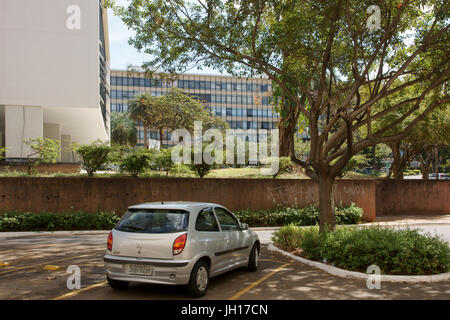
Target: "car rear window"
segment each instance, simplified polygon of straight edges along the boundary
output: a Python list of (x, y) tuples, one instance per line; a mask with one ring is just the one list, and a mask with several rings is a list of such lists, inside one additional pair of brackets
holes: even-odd
[(171, 233), (187, 231), (189, 218), (189, 214), (187, 211), (181, 210), (151, 209), (153, 210), (130, 210), (125, 213), (115, 229), (119, 231), (141, 233)]

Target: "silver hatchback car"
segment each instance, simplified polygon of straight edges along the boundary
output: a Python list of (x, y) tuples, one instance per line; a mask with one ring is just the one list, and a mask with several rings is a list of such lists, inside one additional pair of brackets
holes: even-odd
[(129, 207), (119, 222), (109, 235), (107, 242), (107, 251), (104, 259), (108, 283), (114, 289), (126, 289), (130, 282), (181, 285), (186, 285), (190, 294), (196, 297), (202, 296), (206, 293), (210, 278), (239, 267), (246, 267), (251, 271), (256, 271), (258, 267), (258, 257), (260, 249), (260, 244), (257, 234), (248, 228), (247, 224), (241, 222), (228, 210), (219, 204), (192, 202), (161, 202), (157, 203), (146, 203)]

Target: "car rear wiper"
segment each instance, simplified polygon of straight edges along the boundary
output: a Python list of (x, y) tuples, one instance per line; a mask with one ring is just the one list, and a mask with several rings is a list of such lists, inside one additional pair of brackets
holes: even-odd
[(125, 226), (121, 226), (121, 228), (128, 228), (142, 231), (145, 229), (139, 226), (133, 225), (123, 225)]

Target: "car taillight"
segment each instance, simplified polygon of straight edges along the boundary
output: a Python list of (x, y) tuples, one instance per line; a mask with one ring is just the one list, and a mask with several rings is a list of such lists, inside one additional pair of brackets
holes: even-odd
[(112, 251), (113, 240), (113, 236), (111, 231), (110, 233), (107, 240), (107, 249), (110, 251)]
[(183, 234), (175, 239), (173, 245), (173, 255), (177, 255), (181, 253), (185, 247), (187, 238), (187, 234)]

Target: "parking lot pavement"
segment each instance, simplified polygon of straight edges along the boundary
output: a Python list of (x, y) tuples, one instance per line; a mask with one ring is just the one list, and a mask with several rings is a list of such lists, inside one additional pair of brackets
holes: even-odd
[[(134, 284), (124, 291), (113, 290), (106, 284), (103, 263), (107, 233), (65, 234), (49, 234), (9, 236), (0, 242), (0, 262), (8, 262), (9, 265), (0, 266), (0, 299), (169, 299), (189, 299), (184, 288), (179, 286), (169, 286)], [(368, 290), (365, 281), (339, 278), (291, 260), (277, 253), (269, 252), (263, 243), (260, 259), (260, 269), (256, 272), (249, 272), (244, 269), (235, 270), (212, 279), (207, 295), (201, 299), (450, 299), (450, 283), (416, 284), (381, 283), (381, 290)], [(68, 290), (66, 283), (70, 275), (66, 271), (69, 265), (78, 265), (81, 271), (81, 290)], [(265, 244), (270, 240), (271, 230), (257, 231)]]

